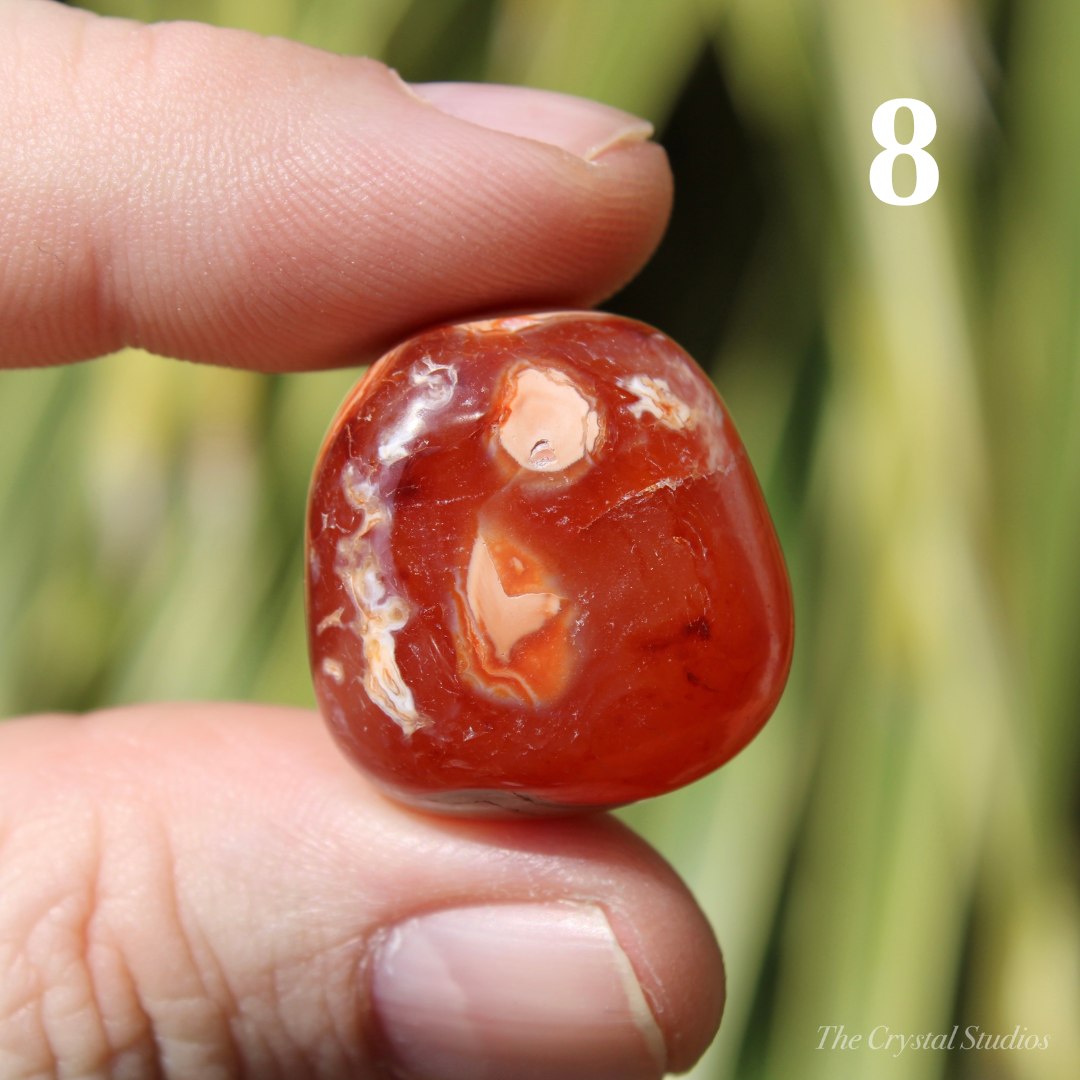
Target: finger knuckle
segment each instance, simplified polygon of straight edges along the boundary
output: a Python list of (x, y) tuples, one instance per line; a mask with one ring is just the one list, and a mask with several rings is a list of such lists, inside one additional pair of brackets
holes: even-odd
[(126, 957), (111, 938), (102, 904), (100, 824), (91, 806), (68, 799), (9, 818), (0, 831), (0, 1075), (6, 1080), (25, 1080), (62, 1075), (86, 1077), (124, 1074), (153, 1075), (156, 1052), (153, 1027), (141, 1005)]

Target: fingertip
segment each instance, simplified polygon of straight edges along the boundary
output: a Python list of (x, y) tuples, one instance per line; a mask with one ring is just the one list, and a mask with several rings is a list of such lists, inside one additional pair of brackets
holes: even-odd
[[(392, 817), (406, 815), (424, 832), (432, 831), (475, 852), (501, 853), (531, 867), (537, 877), (530, 895), (507, 891), (496, 875), (481, 883), (481, 891), (472, 893), (477, 904), (490, 904), (495, 897), (509, 903), (526, 899), (598, 905), (612, 933), (618, 951), (627, 962), (662, 1040), (667, 1073), (681, 1073), (691, 1068), (707, 1050), (719, 1029), (727, 997), (724, 958), (712, 927), (689, 890), (663, 857), (627, 826), (609, 813), (544, 820), (460, 819), (435, 817), (399, 805), (381, 794), (376, 796)], [(564, 921), (548, 911), (508, 914), (511, 921), (519, 918)], [(557, 888), (534, 885), (542, 878), (559, 881)], [(461, 897), (438, 906), (439, 910), (461, 904)], [(477, 990), (482, 998), (496, 992), (485, 985)], [(572, 969), (574, 950), (568, 942), (568, 960)], [(638, 1067), (646, 1069), (646, 1058), (638, 1057)], [(648, 1046), (648, 1031), (641, 1033)], [(633, 1002), (632, 988), (626, 999)]]
[(625, 834), (634, 859), (648, 866), (648, 885), (635, 892), (633, 906), (607, 901), (606, 912), (620, 944), (631, 962), (665, 1041), (668, 1073), (681, 1073), (690, 1069), (706, 1051), (718, 1032), (726, 1003), (726, 975), (721, 947), (709, 922), (689, 890), (664, 859), (623, 823), (610, 819), (610, 824)]
[(618, 211), (622, 226), (614, 226), (620, 235), (610, 237), (611, 248), (619, 254), (611, 262), (609, 274), (586, 293), (579, 306), (590, 307), (610, 297), (629, 282), (654, 253), (665, 233), (671, 214), (674, 196), (674, 182), (666, 150), (653, 140), (612, 146), (599, 154), (591, 163), (612, 189), (620, 194), (622, 205)]

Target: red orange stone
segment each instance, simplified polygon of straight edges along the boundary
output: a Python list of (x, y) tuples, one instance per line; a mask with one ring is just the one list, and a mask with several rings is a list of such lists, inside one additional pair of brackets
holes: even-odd
[(439, 327), (415, 337), (383, 357), (350, 393), (330, 428), (312, 482), (307, 527), (307, 588), (310, 649), (318, 705), (343, 749), (388, 793), (413, 805), (453, 813), (553, 812), (610, 807), (668, 791), (708, 773), (739, 751), (762, 726), (780, 699), (794, 641), (791, 593), (780, 547), (743, 445), (712, 383), (672, 340), (639, 322), (597, 312), (562, 312)]

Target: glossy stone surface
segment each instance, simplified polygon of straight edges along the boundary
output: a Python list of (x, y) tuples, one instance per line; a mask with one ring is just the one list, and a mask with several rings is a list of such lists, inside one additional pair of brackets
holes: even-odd
[(313, 672), (319, 706), (342, 747), (385, 791), (416, 806), (455, 813), (553, 812), (618, 805), (671, 790), (715, 769), (744, 746), (772, 713), (787, 677), (793, 638), (791, 594), (781, 551), (742, 443), (713, 386), (677, 344), (643, 324), (603, 313), (579, 312), (516, 317), (438, 328), (417, 336), (381, 359), (351, 393), (331, 426), (312, 481), (307, 530), (308, 621)]

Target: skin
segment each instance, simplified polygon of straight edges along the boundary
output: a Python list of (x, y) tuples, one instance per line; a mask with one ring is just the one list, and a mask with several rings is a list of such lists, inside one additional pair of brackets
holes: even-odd
[[(0, 363), (16, 367), (74, 361), (134, 344), (163, 354), (268, 371), (303, 371), (364, 358), (432, 321), (509, 308), (592, 305), (632, 276), (655, 247), (670, 209), (670, 177), (662, 150), (635, 135), (584, 161), (588, 139), (571, 115), (537, 133), (492, 89), (477, 112), (467, 90), (435, 109), (373, 61), (332, 56), (291, 43), (189, 24), (149, 26), (98, 18), (42, 0), (0, 0)], [(0, 724), (0, 1070), (7, 1076), (376, 1076), (366, 964), (380, 931), (415, 913), (468, 905), (539, 900), (588, 900), (604, 908), (662, 1030), (672, 1071), (689, 1068), (712, 1039), (723, 1005), (723, 970), (714, 937), (688, 892), (658, 856), (614, 819), (481, 823), (430, 818), (401, 808), (372, 791), (335, 749), (317, 714), (241, 704), (150, 705), (77, 717), (36, 717)]]

